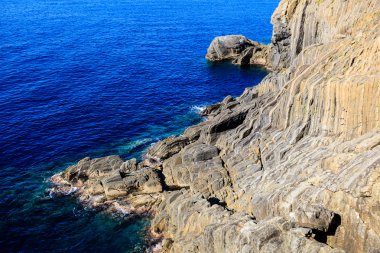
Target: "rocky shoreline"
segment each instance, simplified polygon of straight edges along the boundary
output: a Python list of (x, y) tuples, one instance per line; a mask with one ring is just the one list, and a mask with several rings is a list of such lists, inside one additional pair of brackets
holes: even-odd
[(379, 1), (375, 0), (282, 0), (271, 18), (274, 29), (271, 45), (262, 45), (239, 35), (218, 37), (210, 45), (206, 58), (212, 61), (230, 60), (237, 65), (264, 65), (272, 71), (258, 86), (246, 89), (239, 98), (227, 97), (220, 103), (208, 107), (202, 112), (209, 120), (189, 128), (180, 136), (167, 138), (151, 147), (142, 163), (132, 159), (124, 162), (118, 155), (94, 159), (85, 158), (52, 178), (54, 185), (52, 194), (75, 194), (83, 203), (108, 209), (112, 212), (137, 213), (150, 213), (152, 217), (151, 234), (163, 240), (155, 249), (162, 252), (380, 252), (380, 30)]

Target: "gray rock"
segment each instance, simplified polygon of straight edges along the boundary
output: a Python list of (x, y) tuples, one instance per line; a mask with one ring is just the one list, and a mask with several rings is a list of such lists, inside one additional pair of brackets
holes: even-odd
[(314, 205), (308, 205), (306, 206), (300, 206), (290, 215), (294, 217), (294, 222), (299, 226), (317, 229), (326, 232), (331, 226), (333, 221), (336, 214), (322, 206)]
[(138, 161), (134, 158), (129, 160), (128, 160), (121, 165), (119, 170), (120, 170), (121, 175), (122, 174), (124, 174), (135, 171), (138, 169), (137, 162)]
[(182, 148), (188, 144), (189, 144), (189, 140), (188, 138), (183, 136), (178, 136), (180, 137), (170, 137), (156, 144), (151, 148), (149, 149), (148, 154), (149, 156), (160, 159), (166, 159), (179, 152)]
[(123, 161), (119, 156), (110, 156), (106, 157), (93, 159), (87, 157), (81, 160), (75, 165), (71, 166), (64, 171), (63, 177), (69, 181), (80, 181), (84, 182), (90, 179), (95, 179), (107, 174), (115, 170), (119, 169)]
[(218, 156), (218, 149), (214, 146), (209, 145), (205, 144), (200, 144), (186, 149), (185, 151), (184, 149), (184, 153), (182, 156), (182, 160), (185, 165), (194, 163), (202, 161), (203, 162), (211, 159), (214, 157)]
[(105, 192), (106, 198), (111, 199), (126, 195), (128, 194), (128, 190), (120, 174), (121, 173), (115, 173), (115, 175), (108, 177), (104, 178), (101, 182)]
[(245, 37), (241, 35), (229, 35), (227, 36), (222, 36), (214, 38), (209, 47), (207, 51), (206, 58), (211, 61), (215, 61), (230, 60), (235, 59), (242, 52), (248, 47), (253, 47), (253, 42), (249, 40)]
[(209, 47), (206, 55), (206, 59), (212, 62), (215, 62), (228, 60), (235, 64), (243, 66), (250, 65), (262, 65), (271, 68), (271, 63), (270, 59), (271, 55), (271, 47), (264, 45), (254, 41), (248, 39), (244, 36), (240, 35), (228, 35), (226, 36), (221, 36), (214, 38)]

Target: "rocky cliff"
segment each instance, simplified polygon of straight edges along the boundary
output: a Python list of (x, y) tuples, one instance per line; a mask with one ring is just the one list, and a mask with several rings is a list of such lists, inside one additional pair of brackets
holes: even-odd
[[(207, 121), (189, 128), (180, 136), (166, 139), (151, 148), (143, 162), (138, 163), (134, 160), (124, 161), (114, 156), (95, 159), (86, 158), (53, 178), (59, 191), (75, 192), (83, 202), (122, 212), (151, 212), (154, 216), (151, 228), (154, 235), (162, 237), (161, 252), (380, 252), (380, 30), (380, 1), (373, 0), (282, 0), (272, 17), (273, 29), (272, 44), (264, 46), (266, 63), (273, 70), (258, 86), (248, 89), (238, 98), (228, 97), (221, 102), (206, 109)], [(231, 52), (234, 59), (241, 57), (246, 48)], [(220, 54), (209, 49), (209, 57), (218, 58)], [(248, 57), (251, 63), (256, 62), (254, 53)], [(262, 46), (246, 40), (256, 48)]]

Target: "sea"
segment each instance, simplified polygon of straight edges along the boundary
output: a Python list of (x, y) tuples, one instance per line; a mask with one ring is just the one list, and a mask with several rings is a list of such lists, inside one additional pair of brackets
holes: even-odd
[(63, 0), (2, 0), (0, 19), (0, 252), (144, 252), (148, 249), (147, 230), (150, 218), (134, 216), (113, 217), (98, 210), (93, 210), (83, 207), (72, 196), (54, 197), (49, 195), (50, 177), (86, 156), (95, 157), (118, 155), (125, 159), (136, 158), (141, 159), (149, 146), (165, 137), (181, 134), (187, 127), (205, 120), (198, 114), (205, 106), (220, 101), (227, 95), (238, 96), (248, 87), (256, 85), (268, 74), (263, 68), (241, 68), (228, 63), (213, 64), (206, 61), (204, 57), (210, 43), (215, 36), (234, 34), (242, 34), (251, 39), (269, 44), (272, 31), (270, 17), (280, 0)]

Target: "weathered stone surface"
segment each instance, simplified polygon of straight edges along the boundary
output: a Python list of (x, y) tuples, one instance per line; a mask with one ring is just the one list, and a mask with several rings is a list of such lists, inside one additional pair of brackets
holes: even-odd
[(230, 60), (235, 58), (243, 52), (247, 47), (252, 47), (254, 42), (249, 40), (245, 37), (241, 35), (230, 35), (228, 36), (222, 36), (214, 38), (209, 47), (206, 56), (207, 59), (211, 61), (218, 61), (225, 60), (229, 59)]
[(270, 47), (248, 39), (244, 36), (240, 35), (229, 35), (225, 36), (221, 36), (214, 38), (209, 47), (207, 51), (206, 58), (210, 61), (214, 62), (228, 60), (235, 64), (242, 65), (242, 66), (252, 64), (261, 65), (265, 66), (270, 67), (271, 64), (270, 59)]
[(190, 142), (193, 142), (199, 139), (201, 133), (203, 128), (210, 123), (206, 121), (197, 125), (189, 127), (188, 130), (187, 128), (183, 134), (183, 136), (188, 138)]
[(219, 114), (220, 114), (221, 111), (228, 111), (228, 109), (231, 109), (238, 105), (239, 103), (236, 99), (229, 95), (230, 96), (225, 97), (223, 101), (220, 103), (213, 104), (206, 107), (201, 113), (202, 116), (207, 116), (209, 120), (210, 119), (215, 116)]
[(115, 170), (119, 168), (123, 162), (121, 158), (117, 156), (109, 156), (109, 157), (94, 159), (87, 157), (79, 161), (78, 164), (68, 167), (65, 171), (63, 175), (67, 180), (72, 181), (82, 181), (80, 182), (86, 181), (89, 179), (96, 179)]
[(177, 153), (185, 146), (189, 143), (189, 139), (185, 137), (179, 136), (181, 137), (170, 137), (156, 144), (149, 150), (148, 155), (155, 158), (161, 159), (165, 159)]
[(326, 232), (329, 228), (333, 226), (333, 221), (337, 214), (336, 214), (322, 206), (314, 205), (308, 205), (304, 206), (299, 206), (292, 214), (294, 218), (294, 222), (298, 225), (302, 227), (312, 228)]
[(184, 151), (184, 155), (182, 156), (182, 160), (185, 165), (190, 165), (194, 163), (207, 161), (217, 156), (218, 156), (218, 149), (214, 146), (209, 145), (205, 144), (198, 144), (200, 145), (193, 146), (189, 148), (188, 148)]
[[(109, 207), (109, 201), (113, 200), (117, 207), (116, 211), (124, 210), (126, 213), (132, 210), (144, 212), (156, 207), (154, 206), (161, 201), (161, 195), (151, 195), (162, 192), (163, 186), (159, 170), (147, 167), (142, 167), (142, 165), (137, 163), (136, 159), (132, 159), (124, 162), (119, 156), (108, 156), (108, 157), (92, 159), (87, 157), (81, 160), (76, 164), (67, 168), (64, 172), (55, 176), (54, 181), (57, 182), (55, 192), (59, 192), (60, 187), (66, 188), (70, 185), (70, 188), (81, 189), (74, 192), (87, 204), (97, 206), (102, 206)], [(128, 206), (123, 206), (122, 203), (128, 203)], [(135, 197), (140, 195), (140, 199)], [(141, 208), (141, 210), (136, 210), (136, 208)]]
[[(252, 217), (246, 214), (232, 212), (217, 204), (212, 204), (200, 195), (190, 193), (186, 191), (177, 192), (166, 194), (165, 199), (159, 207), (160, 211), (151, 224), (155, 233), (164, 233), (165, 239), (163, 248), (165, 252), (343, 252), (340, 250), (334, 250), (325, 244), (307, 238), (304, 233), (300, 232), (301, 228), (296, 228), (291, 223), (280, 217), (257, 221)], [(309, 236), (313, 236), (312, 231)]]
[(114, 176), (107, 177), (105, 178), (101, 181), (101, 185), (103, 186), (106, 197), (109, 199), (115, 198), (128, 194), (128, 190), (120, 174), (116, 172)]
[(122, 175), (127, 173), (130, 172), (136, 171), (138, 168), (137, 164), (137, 160), (135, 159), (131, 159), (126, 161), (120, 166), (120, 172)]

